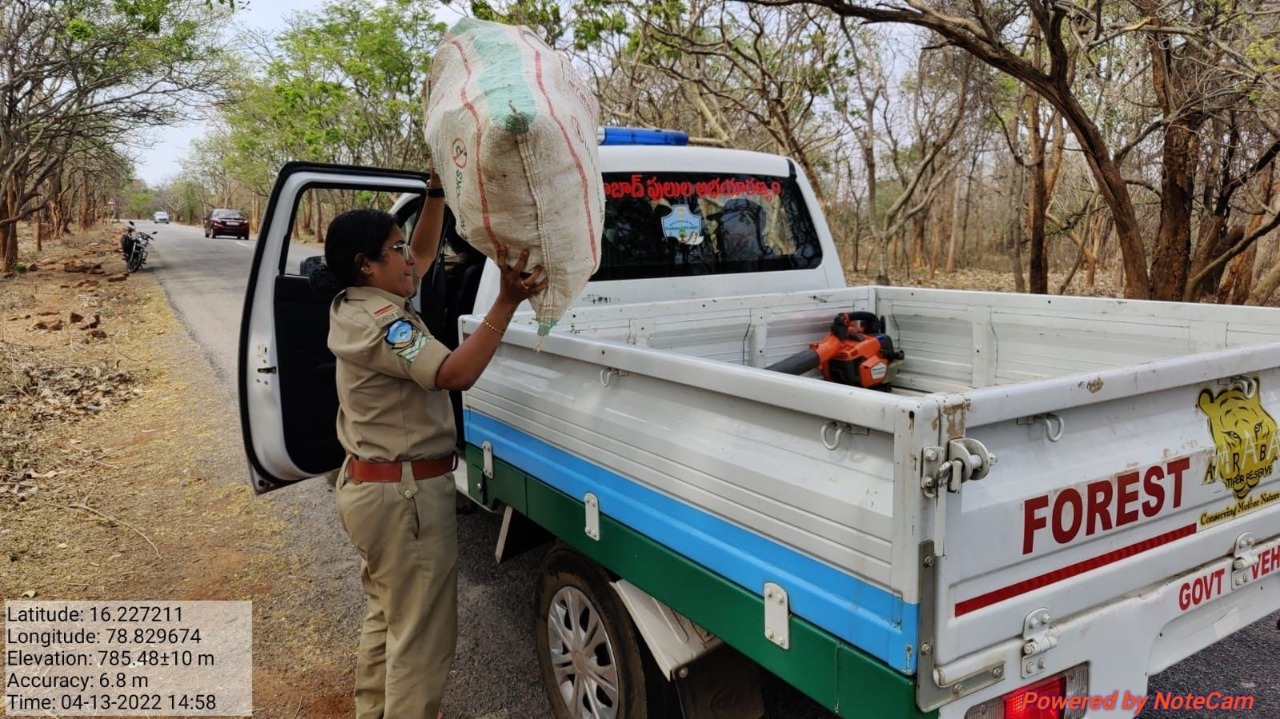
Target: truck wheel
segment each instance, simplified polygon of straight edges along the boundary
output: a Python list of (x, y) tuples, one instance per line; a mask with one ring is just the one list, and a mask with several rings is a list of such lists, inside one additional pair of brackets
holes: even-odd
[(664, 717), (673, 692), (644, 647), (634, 625), (601, 567), (565, 545), (558, 545), (548, 552), (542, 565), (537, 600), (536, 633), (541, 677), (556, 719), (643, 719)]

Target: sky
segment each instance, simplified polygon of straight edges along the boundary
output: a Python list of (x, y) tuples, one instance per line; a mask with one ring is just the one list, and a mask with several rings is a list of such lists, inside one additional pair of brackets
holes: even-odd
[[(142, 139), (152, 146), (131, 149), (136, 159), (136, 176), (150, 186), (154, 186), (174, 177), (180, 172), (180, 160), (187, 154), (191, 141), (202, 136), (205, 129), (202, 121), (188, 124), (155, 129)], [(238, 5), (245, 3), (236, 14), (238, 23), (253, 30), (270, 34), (282, 30), (288, 17), (299, 11), (318, 11), (324, 4), (325, 0), (238, 0)], [(446, 7), (440, 7), (437, 11), (437, 17), (451, 24), (459, 14)]]

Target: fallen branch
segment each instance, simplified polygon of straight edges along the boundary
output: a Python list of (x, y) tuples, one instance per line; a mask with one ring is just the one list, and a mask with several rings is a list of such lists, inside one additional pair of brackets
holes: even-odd
[(160, 551), (153, 541), (137, 528), (127, 522), (118, 519), (87, 506), (83, 504), (74, 504), (70, 505), (62, 505), (66, 508), (86, 511), (106, 520), (112, 522), (116, 522), (129, 528), (143, 538), (152, 548), (155, 552), (158, 559), (162, 556)]

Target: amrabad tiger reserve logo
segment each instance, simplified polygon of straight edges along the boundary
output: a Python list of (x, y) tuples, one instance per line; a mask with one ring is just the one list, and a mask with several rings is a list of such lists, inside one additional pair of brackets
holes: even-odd
[(1204, 483), (1209, 484), (1220, 481), (1233, 493), (1237, 501), (1244, 501), (1260, 481), (1272, 474), (1280, 447), (1276, 422), (1261, 404), (1258, 382), (1251, 382), (1244, 386), (1233, 386), (1215, 393), (1208, 389), (1200, 391), (1197, 407), (1207, 416), (1216, 451), (1207, 468)]

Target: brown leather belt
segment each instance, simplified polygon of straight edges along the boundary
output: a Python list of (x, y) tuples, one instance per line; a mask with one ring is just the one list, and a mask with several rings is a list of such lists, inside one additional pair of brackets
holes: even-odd
[[(353, 456), (347, 462), (347, 474), (351, 480), (358, 483), (371, 482), (393, 483), (401, 481), (403, 462), (379, 462), (362, 460)], [(413, 478), (416, 480), (439, 476), (454, 470), (457, 466), (457, 454), (423, 460), (413, 460), (411, 464)]]

